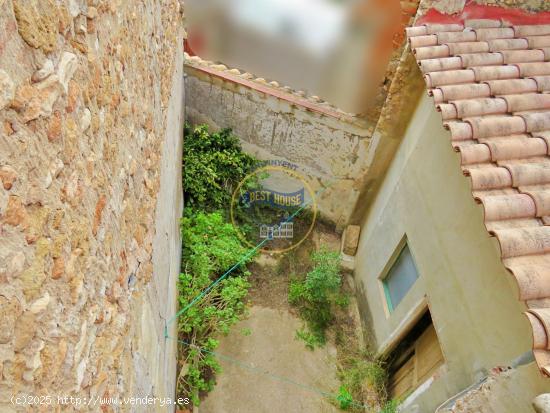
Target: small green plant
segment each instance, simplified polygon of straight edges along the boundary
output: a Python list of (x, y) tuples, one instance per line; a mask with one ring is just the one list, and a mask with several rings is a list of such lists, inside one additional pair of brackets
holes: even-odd
[(308, 349), (313, 350), (317, 347), (322, 346), (326, 343), (325, 337), (318, 334), (312, 333), (305, 329), (300, 329), (296, 331), (296, 338), (302, 340), (305, 344)]
[[(231, 326), (240, 320), (245, 310), (244, 298), (248, 292), (249, 284), (247, 280), (249, 273), (243, 264), (185, 311), (179, 318), (179, 337), (182, 342), (181, 350), (187, 370), (180, 373), (178, 380), (178, 392), (190, 396), (194, 405), (200, 404), (199, 393), (210, 391), (214, 384), (214, 375), (220, 371), (220, 366), (211, 352), (218, 346), (218, 341), (213, 338), (217, 333), (227, 334)], [(203, 292), (215, 280), (245, 255), (247, 250), (241, 243), (235, 228), (226, 222), (220, 213), (208, 213), (187, 211), (182, 221), (183, 254), (182, 269), (179, 280), (179, 300), (180, 308), (186, 307)]]
[(210, 211), (228, 208), (234, 190), (242, 179), (253, 170), (257, 163), (255, 159), (242, 151), (239, 140), (229, 129), (224, 129), (219, 132), (210, 133), (207, 125), (200, 125), (193, 128), (186, 123), (185, 128), (183, 171), (183, 178), (185, 201), (186, 206)]
[(341, 284), (341, 279), (339, 263), (339, 254), (323, 248), (316, 252), (312, 253), (311, 259), (313, 264), (313, 269), (309, 271), (303, 280), (297, 279), (292, 279), (289, 288), (289, 302), (298, 308), (300, 314), (307, 324), (307, 330), (301, 330), (297, 332), (297, 337), (305, 341), (309, 349), (319, 345), (324, 345), (326, 340), (325, 333), (334, 318), (333, 311), (335, 305), (342, 305), (346, 303), (340, 290)]
[(340, 386), (337, 398), (337, 400), (339, 404), (340, 409), (345, 410), (347, 410), (351, 408), (353, 404), (353, 398), (351, 394), (344, 386)]
[(398, 411), (398, 404), (399, 404), (398, 400), (392, 399), (393, 400), (388, 400), (384, 405), (380, 413), (397, 413)]

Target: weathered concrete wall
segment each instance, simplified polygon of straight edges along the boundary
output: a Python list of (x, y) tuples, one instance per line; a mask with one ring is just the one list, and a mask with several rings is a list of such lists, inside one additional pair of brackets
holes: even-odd
[[(410, 403), (405, 411), (430, 412), (445, 400), (473, 383), (495, 366), (506, 365), (531, 349), (530, 328), (517, 298), (516, 285), (501, 263), (498, 248), (483, 226), (483, 210), (473, 201), (468, 180), (462, 175), (458, 156), (451, 147), (448, 132), (443, 129), (441, 118), (430, 99), (426, 95), (419, 103), (403, 139), (368, 213), (364, 218), (355, 265), (363, 319), (371, 324), (377, 349), (383, 350), (389, 347), (406, 321), (424, 299), (428, 303), (445, 359), (445, 366), (441, 368), (431, 385)], [(387, 310), (380, 279), (390, 258), (405, 235), (419, 272), (419, 278), (400, 304), (390, 314)], [(502, 386), (516, 402), (494, 411), (501, 413), (530, 411), (530, 400), (545, 389), (550, 390), (550, 382), (542, 378), (534, 363), (522, 368), (521, 379), (513, 380), (518, 386)]]
[(298, 169), (307, 179), (315, 191), (330, 185), (317, 199), (321, 214), (341, 227), (348, 221), (361, 188), (357, 184), (357, 179), (368, 171), (372, 128), (358, 120), (354, 123), (309, 111), (288, 101), (239, 84), (232, 81), (213, 76), (187, 65), (186, 89), (188, 94), (186, 101), (186, 115), (189, 123), (206, 123), (215, 129), (231, 127), (236, 135), (240, 137), (244, 149), (262, 159), (270, 160), (274, 159), (287, 161), (297, 165)]
[[(182, 208), (181, 183), (181, 152), (183, 105), (183, 67), (180, 3), (175, 0), (159, 0), (144, 2), (88, 0), (0, 0), (0, 259), (0, 412), (28, 411), (28, 406), (11, 404), (11, 396), (53, 396), (52, 405), (43, 407), (44, 411), (75, 411), (74, 405), (57, 406), (57, 396), (77, 396), (82, 398), (140, 396), (174, 397), (176, 352), (174, 342), (164, 340), (164, 320), (175, 312), (180, 247), (178, 221)], [(106, 406), (104, 411), (168, 411), (157, 406)], [(79, 411), (101, 411), (98, 405), (83, 408)]]

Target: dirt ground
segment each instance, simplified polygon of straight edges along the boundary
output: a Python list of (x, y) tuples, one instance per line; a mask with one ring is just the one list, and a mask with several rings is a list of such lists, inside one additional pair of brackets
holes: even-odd
[(321, 392), (336, 394), (340, 385), (337, 376), (337, 352), (334, 339), (329, 337), (326, 345), (313, 351), (307, 349), (303, 342), (295, 338), (296, 331), (304, 325), (287, 302), (288, 279), (291, 275), (307, 269), (310, 251), (323, 243), (334, 249), (339, 249), (339, 237), (320, 226), (305, 243), (286, 257), (263, 255), (251, 266), (251, 288), (249, 296), (249, 316), (233, 327), (228, 337), (222, 337), (217, 353), (239, 360), (240, 364), (224, 359), (219, 360), (224, 371), (217, 376), (217, 384), (201, 404), (199, 413), (334, 413), (339, 411)]

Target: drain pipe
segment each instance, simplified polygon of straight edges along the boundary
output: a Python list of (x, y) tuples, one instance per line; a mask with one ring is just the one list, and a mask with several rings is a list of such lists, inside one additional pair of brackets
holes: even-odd
[[(471, 391), (476, 390), (482, 386), (486, 382), (489, 377), (487, 374), (486, 376), (476, 382), (445, 401), (433, 412), (436, 413), (440, 413), (441, 409), (452, 408), (458, 399), (467, 393)], [(532, 351), (528, 351), (521, 355), (512, 361), (509, 365), (510, 369), (514, 369), (520, 366), (528, 364), (534, 361), (534, 356)]]

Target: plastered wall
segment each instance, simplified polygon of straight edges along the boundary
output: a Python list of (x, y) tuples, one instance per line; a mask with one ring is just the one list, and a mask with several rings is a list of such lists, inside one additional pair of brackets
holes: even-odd
[[(372, 328), (375, 347), (382, 351), (388, 349), (422, 300), (428, 303), (446, 363), (432, 383), (410, 403), (405, 411), (431, 412), (441, 403), (487, 374), (493, 367), (509, 365), (512, 361), (531, 349), (531, 333), (517, 294), (515, 283), (501, 264), (497, 245), (484, 228), (482, 208), (473, 201), (468, 179), (462, 176), (458, 156), (452, 149), (448, 132), (443, 129), (441, 118), (430, 99), (426, 95), (419, 103), (368, 214), (364, 217), (355, 270), (363, 320)], [(388, 263), (405, 235), (419, 272), (419, 278), (400, 304), (391, 313), (387, 311), (379, 277), (383, 275)], [(501, 396), (513, 401), (504, 406), (488, 403), (486, 408), (498, 413), (529, 412), (531, 399), (543, 391), (550, 392), (550, 381), (542, 378), (533, 363), (510, 373), (508, 384), (495, 386), (494, 400)]]
[[(174, 397), (176, 359), (175, 343), (164, 339), (164, 320), (175, 313), (180, 247), (178, 220), (182, 212), (181, 153), (183, 110), (183, 64), (180, 3), (175, 0), (138, 2), (117, 0), (0, 0), (0, 412), (28, 411), (170, 411), (168, 407), (108, 403), (77, 407), (73, 404), (58, 405), (58, 397), (72, 396), (88, 400), (99, 397), (118, 399), (124, 397)], [(51, 402), (33, 407), (13, 403), (12, 396), (52, 396)]]
[(316, 113), (285, 100), (216, 76), (212, 76), (190, 66), (186, 66), (186, 113), (187, 119), (191, 124), (207, 123), (215, 130), (229, 126), (241, 140), (245, 150), (264, 160), (283, 160), (294, 164), (316, 192), (326, 187), (317, 199), (319, 210), (324, 217), (341, 227), (348, 222), (361, 188), (357, 178), (367, 173), (371, 158), (371, 138), (372, 128), (360, 120), (348, 121)]

